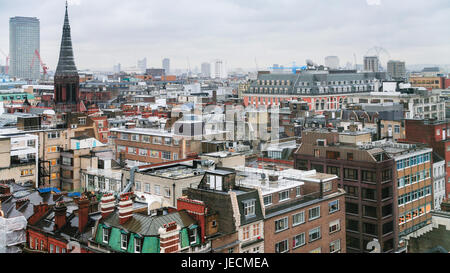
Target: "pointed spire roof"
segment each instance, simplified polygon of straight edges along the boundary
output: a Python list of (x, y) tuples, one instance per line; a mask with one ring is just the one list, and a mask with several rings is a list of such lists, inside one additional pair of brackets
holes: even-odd
[(62, 38), (61, 43), (59, 59), (55, 75), (67, 75), (78, 76), (77, 69), (75, 65), (72, 44), (71, 37), (69, 20), (68, 13), (68, 6), (66, 1), (65, 19), (64, 22)]

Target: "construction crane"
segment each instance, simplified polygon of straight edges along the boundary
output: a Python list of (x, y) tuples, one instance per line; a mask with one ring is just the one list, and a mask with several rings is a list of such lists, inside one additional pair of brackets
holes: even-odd
[(6, 60), (5, 65), (5, 74), (8, 74), (9, 70), (9, 64), (8, 66), (9, 60), (9, 55), (6, 55), (1, 49), (0, 52), (1, 53), (5, 56)]
[(30, 66), (30, 68), (32, 68), (34, 64), (35, 57), (37, 56), (37, 58), (38, 58), (40, 62), (40, 66), (41, 66), (43, 70), (43, 74), (44, 80), (47, 74), (48, 67), (43, 63), (39, 53), (37, 49), (36, 49), (33, 57), (32, 62)]

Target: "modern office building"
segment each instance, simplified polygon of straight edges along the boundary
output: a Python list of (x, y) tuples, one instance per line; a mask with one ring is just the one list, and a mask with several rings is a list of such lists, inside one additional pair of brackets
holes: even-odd
[(340, 133), (321, 129), (302, 132), (302, 144), (295, 154), (295, 168), (302, 170), (313, 170), (334, 174), (339, 177), (339, 186), (346, 191), (345, 203), (346, 223), (346, 249), (348, 253), (369, 252), (367, 244), (377, 238), (382, 252), (396, 252), (398, 247), (397, 201), (395, 160), (381, 148), (365, 146), (359, 143), (367, 143), (371, 141), (370, 133), (361, 131), (357, 132), (345, 131)]
[(338, 56), (329, 56), (325, 57), (325, 66), (329, 67), (331, 69), (338, 69), (340, 65)]
[(9, 75), (13, 77), (36, 80), (39, 79), (40, 69), (40, 63), (35, 53), (36, 49), (40, 53), (40, 20), (34, 17), (12, 17), (9, 22), (10, 30), (10, 58)]
[(162, 67), (165, 71), (165, 75), (169, 75), (170, 73), (170, 59), (168, 58), (164, 58), (162, 61)]
[(208, 79), (211, 75), (211, 67), (210, 63), (202, 63), (201, 66), (201, 73), (203, 77), (208, 77)]
[(401, 61), (390, 60), (387, 64), (387, 75), (389, 79), (396, 80), (405, 80), (406, 78), (406, 73), (405, 62)]
[(364, 59), (364, 71), (369, 72), (378, 72), (379, 70), (379, 58), (376, 56), (365, 56)]
[(145, 59), (139, 60), (137, 61), (137, 65), (138, 69), (142, 72), (145, 72), (147, 68), (147, 58), (143, 58)]
[(223, 78), (224, 73), (224, 69), (223, 62), (222, 60), (216, 60), (214, 64), (214, 78), (218, 79)]

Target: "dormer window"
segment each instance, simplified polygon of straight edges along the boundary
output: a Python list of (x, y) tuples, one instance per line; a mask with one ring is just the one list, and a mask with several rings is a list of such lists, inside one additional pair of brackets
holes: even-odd
[(126, 250), (128, 246), (128, 242), (127, 238), (128, 239), (126, 234), (121, 234), (121, 249)]
[(255, 215), (255, 201), (254, 199), (252, 200), (245, 201), (243, 202), (244, 206), (244, 213), (245, 217), (251, 217)]
[(141, 253), (142, 249), (142, 238), (135, 238), (134, 241), (134, 252), (137, 253)]
[(108, 243), (109, 241), (110, 229), (106, 227), (103, 227), (103, 243)]

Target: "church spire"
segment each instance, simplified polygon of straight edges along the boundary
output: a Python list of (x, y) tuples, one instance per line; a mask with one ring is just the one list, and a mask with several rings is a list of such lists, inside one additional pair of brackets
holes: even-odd
[(61, 43), (59, 59), (55, 75), (71, 75), (73, 76), (78, 75), (77, 69), (75, 65), (72, 44), (71, 37), (69, 20), (68, 13), (68, 4), (66, 0), (65, 20), (64, 18), (63, 33)]

